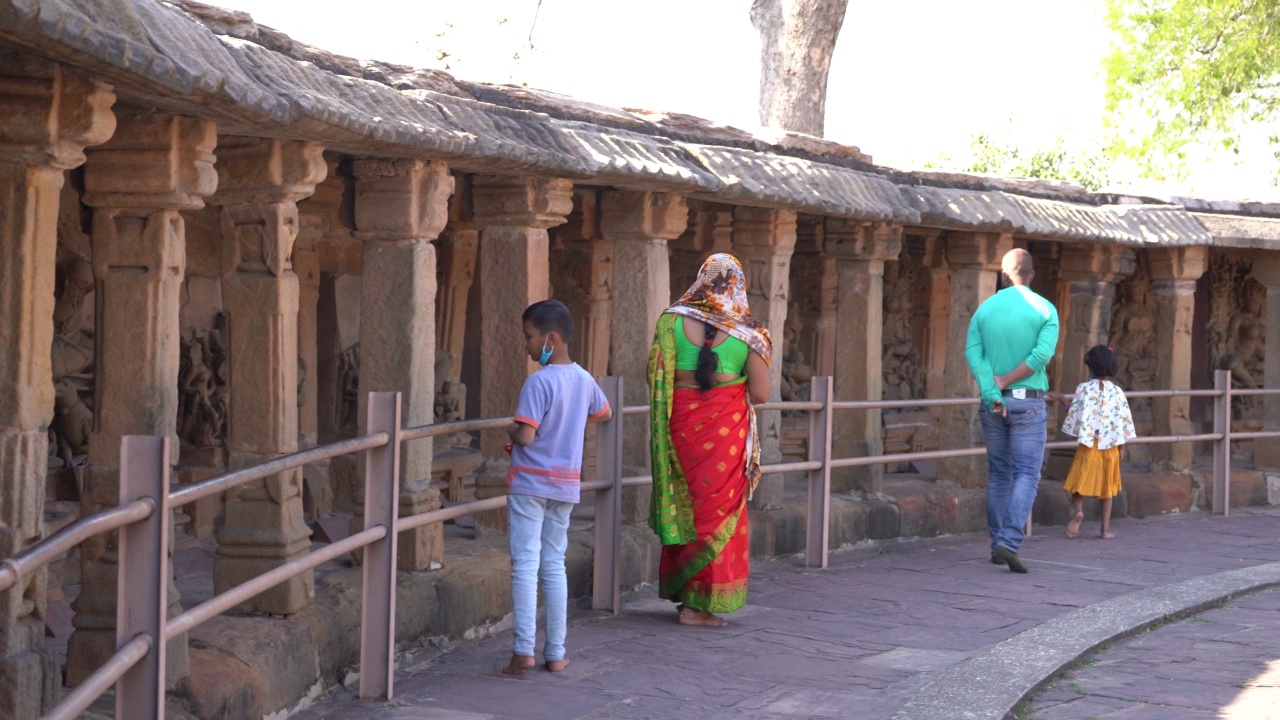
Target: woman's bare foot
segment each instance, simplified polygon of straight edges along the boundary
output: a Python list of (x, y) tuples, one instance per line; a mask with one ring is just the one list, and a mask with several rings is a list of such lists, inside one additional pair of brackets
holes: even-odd
[(551, 672), (562, 672), (569, 664), (569, 660), (565, 659), (561, 659), (559, 660), (549, 660), (545, 662), (545, 669)]
[(1070, 539), (1076, 538), (1083, 519), (1083, 511), (1077, 511), (1069, 522), (1066, 528), (1066, 537)]
[(513, 655), (509, 665), (502, 670), (504, 674), (515, 676), (521, 674), (535, 665), (535, 660), (533, 656)]
[(1100, 533), (1100, 538), (1105, 540), (1114, 539), (1116, 536), (1108, 531), (1104, 530)]
[(713, 614), (695, 610), (682, 605), (678, 611), (678, 622), (683, 625), (710, 627), (714, 627), (718, 628), (727, 626), (727, 621)]

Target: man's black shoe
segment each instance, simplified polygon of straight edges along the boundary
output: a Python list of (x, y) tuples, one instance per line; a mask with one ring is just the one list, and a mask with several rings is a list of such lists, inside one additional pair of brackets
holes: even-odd
[(1027, 569), (1021, 560), (1019, 554), (1004, 546), (997, 546), (995, 550), (995, 557), (999, 560), (1008, 565), (1011, 571), (1018, 573), (1027, 573)]
[(996, 555), (992, 554), (989, 559), (990, 563), (998, 565), (1004, 565), (1005, 561)]

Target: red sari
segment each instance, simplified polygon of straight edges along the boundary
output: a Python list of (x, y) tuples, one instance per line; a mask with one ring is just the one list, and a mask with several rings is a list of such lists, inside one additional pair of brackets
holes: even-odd
[(745, 381), (703, 392), (696, 389), (673, 389), (670, 422), (670, 438), (683, 473), (693, 511), (697, 539), (693, 543), (664, 545), (661, 552), (659, 593), (662, 598), (677, 600), (692, 609), (711, 613), (730, 612), (745, 605), (749, 568), (749, 539), (747, 501), (750, 487), (747, 469), (751, 411)]

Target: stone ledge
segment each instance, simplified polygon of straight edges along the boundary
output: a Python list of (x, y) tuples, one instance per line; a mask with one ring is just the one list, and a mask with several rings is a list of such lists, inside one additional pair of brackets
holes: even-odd
[(1184, 618), (1240, 595), (1280, 585), (1280, 563), (1269, 564), (1229, 571), (1164, 586), (1141, 590), (1052, 618), (944, 671), (899, 708), (891, 720), (1002, 720), (1013, 715), (1019, 706), (1061, 672), (1104, 644), (1127, 637), (1162, 622)]

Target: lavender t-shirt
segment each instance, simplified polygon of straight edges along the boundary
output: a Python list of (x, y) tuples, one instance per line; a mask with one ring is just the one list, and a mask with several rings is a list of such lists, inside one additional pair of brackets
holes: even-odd
[(609, 405), (602, 391), (589, 373), (575, 363), (548, 365), (527, 378), (521, 392), (514, 420), (536, 428), (535, 439), (527, 446), (513, 445), (508, 482), (509, 492), (574, 503), (579, 502), (584, 433), (588, 419), (601, 416), (608, 411)]

